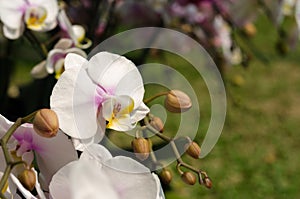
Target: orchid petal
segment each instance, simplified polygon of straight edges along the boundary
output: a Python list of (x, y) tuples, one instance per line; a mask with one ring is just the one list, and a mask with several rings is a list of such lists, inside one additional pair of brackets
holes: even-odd
[(22, 23), (21, 26), (17, 28), (11, 28), (8, 26), (4, 25), (3, 28), (3, 32), (4, 36), (8, 38), (9, 39), (13, 39), (11, 40), (17, 39), (21, 36), (24, 30), (24, 26)]
[(79, 68), (84, 67), (84, 66), (87, 61), (84, 57), (78, 55), (73, 53), (69, 53), (65, 58), (65, 70), (68, 70), (75, 67), (75, 68)]
[(64, 58), (65, 54), (64, 56), (64, 51), (61, 49), (55, 49), (51, 50), (48, 54), (47, 59), (46, 68), (49, 74), (52, 74), (53, 73), (55, 68), (54, 69), (54, 64), (60, 59)]
[(46, 69), (46, 62), (45, 60), (41, 62), (35, 66), (33, 68), (31, 71), (32, 78), (33, 77), (37, 79), (41, 79), (47, 76), (48, 74), (47, 70)]
[(110, 152), (103, 146), (98, 144), (93, 144), (89, 146), (88, 146), (85, 151), (84, 150), (80, 157), (80, 160), (94, 160), (102, 164), (104, 162), (112, 158), (112, 156)]
[(133, 69), (129, 71), (121, 78), (116, 86), (115, 91), (115, 95), (127, 95), (131, 97), (134, 100), (135, 104), (134, 109), (138, 107), (142, 102), (144, 94), (144, 86), (142, 78), (138, 70), (137, 69)]
[(102, 114), (106, 121), (108, 121), (107, 128), (109, 128), (120, 131), (126, 131), (131, 129), (134, 127), (131, 123), (130, 114), (132, 112), (134, 105), (134, 101), (128, 96), (122, 95), (124, 96), (119, 96), (112, 98), (107, 99), (107, 100), (102, 103)]
[(99, 143), (102, 139), (103, 138), (106, 126), (105, 121), (103, 121), (101, 125), (100, 123), (98, 126), (97, 133), (93, 137), (86, 139), (78, 139), (74, 138), (72, 139), (73, 143), (74, 146), (76, 150), (83, 151), (90, 145), (94, 143)]
[[(106, 161), (102, 170), (109, 176), (115, 189), (118, 190), (119, 195), (123, 198), (139, 199), (141, 198), (145, 199), (149, 199), (156, 198), (157, 192), (158, 192), (156, 182), (154, 178), (151, 174), (148, 168), (144, 166), (136, 161), (127, 157), (119, 156)], [(137, 186), (138, 184), (143, 186)]]
[(161, 185), (160, 180), (158, 176), (156, 174), (152, 173), (153, 176), (156, 182), (157, 188), (157, 190), (159, 190), (157, 193), (156, 199), (165, 199), (164, 193)]
[(5, 0), (1, 0), (0, 3), (0, 18), (4, 25), (9, 27), (11, 29), (18, 29), (21, 27), (22, 21), (23, 12), (22, 11), (22, 7), (25, 6), (25, 2), (22, 0), (18, 0), (10, 1), (9, 3)]
[(65, 38), (60, 39), (56, 44), (55, 43), (54, 49), (58, 49), (65, 50), (69, 49), (72, 45), (73, 41), (72, 43), (72, 40)]
[[(51, 108), (57, 113), (61, 129), (67, 134), (72, 137), (81, 139), (85, 139), (93, 137), (96, 133), (98, 128), (98, 124), (97, 117), (98, 108), (95, 101), (94, 93), (96, 89), (96, 86), (87, 75), (84, 69), (78, 67), (65, 71), (60, 78), (54, 88), (50, 100)], [(68, 69), (69, 62), (73, 59), (68, 59), (68, 55), (65, 61), (65, 65)], [(84, 58), (80, 58), (81, 60)], [(67, 98), (64, 96), (68, 96)]]
[[(70, 173), (70, 184), (73, 196), (74, 199), (107, 199), (105, 198), (114, 199), (119, 199), (118, 193), (113, 189), (113, 185), (110, 182), (110, 176), (109, 176), (102, 172), (99, 172), (99, 168), (94, 166), (87, 161), (81, 160), (73, 167)], [(81, 182), (82, 183), (78, 183), (78, 181)]]
[(26, 162), (29, 167), (32, 163), (34, 158), (34, 155), (32, 151), (28, 151), (30, 152), (26, 152), (22, 154), (22, 160)]
[(12, 122), (8, 120), (3, 116), (0, 114), (0, 137), (4, 136), (4, 135), (13, 123), (14, 122)]
[(72, 31), (73, 31), (77, 41), (79, 44), (85, 37), (85, 30), (82, 26), (78, 25), (72, 25)]
[[(47, 18), (45, 20), (45, 24), (50, 27), (51, 26), (48, 24), (53, 24), (54, 21), (56, 21), (56, 18), (58, 14), (58, 5), (56, 0), (28, 0), (28, 1), (30, 4), (43, 6), (47, 11)], [(55, 28), (53, 27), (51, 27), (51, 28)], [(52, 26), (54, 25), (51, 25)]]
[(46, 197), (44, 193), (41, 188), (40, 183), (39, 185), (38, 174), (37, 172), (33, 167), (32, 170), (34, 173), (37, 180), (36, 179), (35, 187), (39, 197), (39, 199), (46, 199)]
[(58, 132), (56, 136), (50, 139), (48, 138), (44, 138), (34, 133), (34, 138), (35, 144), (39, 148), (35, 150), (36, 156), (38, 166), (45, 181), (44, 184), (48, 185), (53, 175), (62, 167), (68, 163), (77, 159), (77, 154), (71, 141), (62, 132)]
[(133, 111), (131, 114), (131, 123), (135, 123), (141, 120), (149, 113), (150, 109), (142, 102), (138, 108), (134, 110)]
[(66, 54), (71, 53), (73, 53), (81, 56), (85, 58), (87, 57), (87, 54), (82, 50), (78, 48), (74, 48), (76, 47), (68, 49), (65, 51)]
[(49, 186), (49, 190), (51, 197), (51, 198), (56, 199), (68, 198), (72, 198), (71, 195), (71, 190), (69, 185), (70, 181), (69, 179), (71, 168), (75, 166), (78, 162), (79, 161), (74, 161), (69, 163), (63, 167), (57, 172), (56, 172), (51, 181)]
[(136, 66), (129, 60), (119, 55), (106, 52), (100, 52), (92, 57), (89, 61), (87, 70), (89, 75), (92, 80), (106, 89), (110, 90), (114, 90), (117, 86), (120, 81), (121, 80), (133, 70), (137, 70)]

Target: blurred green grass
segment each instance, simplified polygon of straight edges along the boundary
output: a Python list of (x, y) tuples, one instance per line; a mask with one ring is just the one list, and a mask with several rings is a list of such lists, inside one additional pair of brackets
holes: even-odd
[[(213, 188), (209, 190), (198, 185), (190, 186), (184, 184), (180, 179), (178, 174), (174, 174), (174, 179), (171, 184), (170, 190), (166, 192), (166, 198), (174, 199), (189, 198), (202, 198), (206, 199), (215, 198), (300, 198), (300, 180), (299, 160), (300, 140), (299, 130), (300, 112), (299, 102), (300, 96), (300, 53), (299, 48), (282, 58), (275, 50), (276, 34), (271, 24), (267, 22), (265, 18), (261, 18), (256, 24), (258, 31), (257, 35), (251, 39), (262, 54), (270, 60), (267, 64), (258, 60), (253, 60), (247, 69), (240, 66), (229, 69), (225, 75), (224, 79), (226, 86), (228, 104), (226, 122), (221, 137), (210, 154), (203, 159), (198, 161), (186, 158), (195, 166), (206, 170), (213, 181)], [(205, 124), (209, 118), (205, 116), (210, 110), (204, 105), (201, 109)], [(199, 93), (200, 100), (205, 102), (209, 99)], [(195, 141), (202, 142), (202, 136), (197, 136)], [(200, 131), (204, 128), (200, 125)]]

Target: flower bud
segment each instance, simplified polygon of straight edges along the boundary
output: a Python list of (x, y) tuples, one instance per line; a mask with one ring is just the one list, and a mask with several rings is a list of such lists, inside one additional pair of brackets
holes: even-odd
[(165, 101), (165, 106), (168, 111), (175, 113), (179, 113), (184, 112), (190, 109), (192, 105), (191, 99), (190, 99), (188, 95), (187, 96), (184, 92), (177, 90), (171, 90), (167, 95)]
[(172, 173), (169, 171), (171, 170), (163, 169), (161, 173), (160, 172), (159, 176), (163, 184), (167, 185), (171, 183), (170, 182), (172, 181)]
[(199, 145), (195, 142), (190, 142), (192, 143), (189, 143), (185, 145), (186, 153), (192, 157), (196, 159), (200, 159), (199, 158), (201, 151), (201, 149)]
[(29, 169), (25, 169), (18, 177), (19, 181), (21, 182), (24, 187), (30, 191), (32, 191), (34, 189), (36, 182), (36, 177), (34, 171), (33, 171)]
[(190, 172), (184, 172), (181, 176), (181, 178), (186, 184), (193, 185), (196, 183), (196, 178), (194, 174)]
[(163, 131), (164, 125), (162, 121), (159, 117), (153, 117), (150, 122), (150, 125), (158, 131), (162, 133)]
[(210, 178), (208, 177), (204, 177), (203, 182), (204, 180), (204, 185), (208, 188), (210, 188), (208, 189), (212, 188), (212, 182)]
[(146, 160), (149, 157), (150, 149), (148, 140), (144, 138), (135, 138), (132, 142), (132, 147), (134, 152), (136, 156), (136, 157), (142, 161)]
[(243, 28), (243, 32), (248, 36), (251, 37), (255, 35), (256, 33), (256, 28), (254, 24), (249, 22), (250, 23), (246, 23)]
[(56, 136), (57, 133), (59, 128), (58, 120), (57, 116), (55, 112), (49, 109), (40, 109), (36, 114), (33, 123), (33, 127), (36, 133), (43, 137), (50, 138)]

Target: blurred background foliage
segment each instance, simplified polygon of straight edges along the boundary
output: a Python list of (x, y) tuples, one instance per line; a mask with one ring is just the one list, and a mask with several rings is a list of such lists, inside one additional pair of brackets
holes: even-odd
[[(199, 161), (188, 157), (183, 158), (196, 167), (206, 170), (213, 181), (213, 188), (209, 190), (199, 185), (189, 186), (182, 182), (175, 169), (175, 164), (168, 166), (174, 172), (172, 183), (165, 187), (166, 198), (174, 199), (191, 198), (300, 198), (300, 171), (299, 146), (300, 138), (299, 132), (300, 110), (299, 106), (300, 92), (300, 52), (298, 40), (293, 40), (291, 46), (296, 46), (293, 50), (289, 50), (285, 43), (281, 43), (286, 37), (270, 20), (271, 12), (264, 15), (258, 15), (253, 22), (256, 28), (256, 34), (250, 37), (246, 37), (237, 30), (235, 40), (242, 48), (247, 50), (247, 63), (243, 62), (234, 65), (228, 64), (220, 66), (221, 62), (217, 55), (212, 53), (222, 73), (227, 93), (227, 117), (223, 132), (217, 144), (209, 155)], [(52, 75), (42, 79), (33, 79), (30, 74), (31, 68), (43, 59), (33, 48), (31, 43), (24, 38), (12, 41), (1, 36), (0, 57), (1, 66), (0, 71), (0, 113), (13, 121), (19, 116), (23, 116), (39, 108), (49, 107), (49, 97), (56, 80)], [(93, 23), (100, 23), (94, 20), (89, 23), (80, 20), (89, 20), (80, 9), (80, 5), (72, 7), (67, 12), (74, 22), (85, 24), (89, 29), (87, 36), (93, 40), (95, 45), (105, 38), (117, 32), (135, 27), (148, 26), (162, 26), (163, 22), (155, 11), (139, 5), (140, 2), (133, 5), (128, 4), (114, 16), (113, 9), (107, 9), (107, 5), (100, 6), (96, 12), (100, 12), (102, 19), (109, 20), (110, 24), (105, 31), (97, 36), (93, 36), (91, 29)], [(196, 87), (201, 111), (201, 121), (195, 141), (202, 142), (210, 120), (210, 101), (206, 86), (203, 81), (194, 77), (192, 72), (187, 71), (188, 67), (186, 62), (179, 60), (164, 52), (156, 52), (151, 50), (147, 52), (140, 52), (130, 56), (136, 64), (151, 62), (164, 63), (184, 73), (192, 85)], [(167, 122), (165, 129), (172, 129), (176, 124), (176, 119)], [(153, 88), (146, 88), (146, 98), (158, 91)], [(41, 40), (47, 40), (49, 32), (37, 36)], [(165, 131), (168, 134), (172, 135), (172, 131)], [(123, 146), (129, 145), (131, 140)], [(79, 18), (77, 13), (82, 13)], [(135, 8), (134, 12), (129, 10)]]

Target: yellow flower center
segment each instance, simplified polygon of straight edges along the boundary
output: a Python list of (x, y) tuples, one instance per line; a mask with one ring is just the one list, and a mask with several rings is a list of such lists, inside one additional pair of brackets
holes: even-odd
[(33, 6), (35, 7), (30, 7), (26, 10), (25, 15), (25, 20), (26, 24), (29, 29), (38, 30), (42, 29), (42, 27), (47, 16), (47, 12), (45, 8), (38, 6)]

